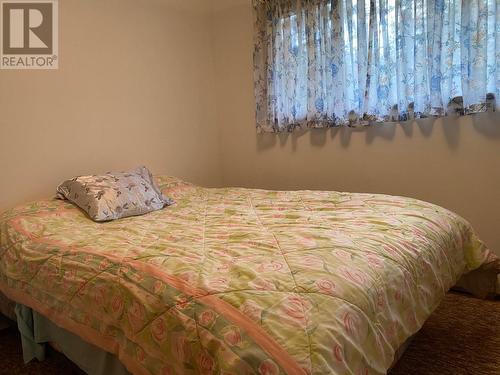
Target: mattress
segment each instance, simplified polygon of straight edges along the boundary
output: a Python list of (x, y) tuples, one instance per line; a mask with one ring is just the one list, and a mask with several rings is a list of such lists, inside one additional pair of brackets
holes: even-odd
[(397, 349), (420, 328), (448, 291), (464, 275), (482, 271), (494, 277), (500, 270), (499, 261), (484, 245), (464, 219), (446, 209), (414, 199), (381, 195), (318, 191), (286, 192), (230, 188), (207, 189), (169, 177), (159, 177), (159, 184), (165, 194), (175, 199), (176, 205), (147, 215), (101, 224), (92, 222), (78, 209), (64, 201), (52, 200), (39, 201), (10, 210), (0, 217), (0, 290), (13, 300), (31, 308), (88, 342), (117, 356), (132, 374), (207, 374), (211, 373), (264, 374), (384, 374), (391, 365)]

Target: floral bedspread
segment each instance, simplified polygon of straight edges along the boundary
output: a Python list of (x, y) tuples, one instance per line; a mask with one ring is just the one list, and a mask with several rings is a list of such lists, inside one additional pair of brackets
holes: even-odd
[(499, 261), (476, 237), (470, 225), (456, 214), (434, 205), (413, 199), (381, 195), (315, 191), (284, 192), (230, 188), (210, 189), (195, 186), (170, 177), (159, 177), (160, 188), (177, 203), (161, 211), (107, 223), (95, 223), (68, 202), (57, 200), (38, 201), (9, 211), (0, 216), (0, 290), (10, 298), (40, 312), (62, 327), (115, 354), (133, 374), (359, 374), (384, 374), (393, 361), (395, 350), (419, 328), (462, 274)]

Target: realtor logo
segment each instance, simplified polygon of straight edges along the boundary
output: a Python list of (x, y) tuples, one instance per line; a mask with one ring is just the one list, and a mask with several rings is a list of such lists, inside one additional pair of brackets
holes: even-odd
[(58, 69), (58, 0), (0, 0), (0, 19), (1, 25), (0, 30), (1, 34), (0, 41), (0, 69)]

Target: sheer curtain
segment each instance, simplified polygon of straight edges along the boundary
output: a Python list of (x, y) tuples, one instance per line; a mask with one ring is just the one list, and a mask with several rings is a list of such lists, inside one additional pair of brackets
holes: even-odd
[(500, 92), (500, 4), (498, 0), (254, 0), (255, 36), (254, 69), (257, 125), (259, 130), (268, 131), (292, 130), (298, 127), (325, 127), (345, 125), (364, 125), (381, 121), (401, 121), (422, 117), (465, 114), (498, 109)]

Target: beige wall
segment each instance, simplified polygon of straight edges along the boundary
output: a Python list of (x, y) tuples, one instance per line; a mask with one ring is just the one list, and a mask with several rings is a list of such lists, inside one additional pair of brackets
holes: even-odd
[(457, 212), (469, 220), (489, 246), (500, 254), (500, 114), (485, 114), (455, 119), (426, 120), (404, 125), (386, 125), (358, 130), (344, 129), (318, 130), (297, 134), (257, 135), (254, 128), (254, 108), (252, 66), (252, 18), (250, 0), (217, 0), (214, 14), (217, 99), (217, 119), (220, 129), (222, 152), (222, 172), (224, 184), (277, 189), (328, 189), (359, 192), (377, 192), (415, 197), (441, 205)]
[(213, 95), (213, 65), (210, 29), (211, 25), (210, 4), (205, 0), (61, 0), (60, 5), (60, 69), (56, 71), (0, 71), (0, 210), (22, 202), (52, 194), (59, 181), (74, 175), (147, 165), (156, 173), (168, 173), (207, 185), (216, 185), (221, 183), (218, 137), (215, 127), (215, 101)]

